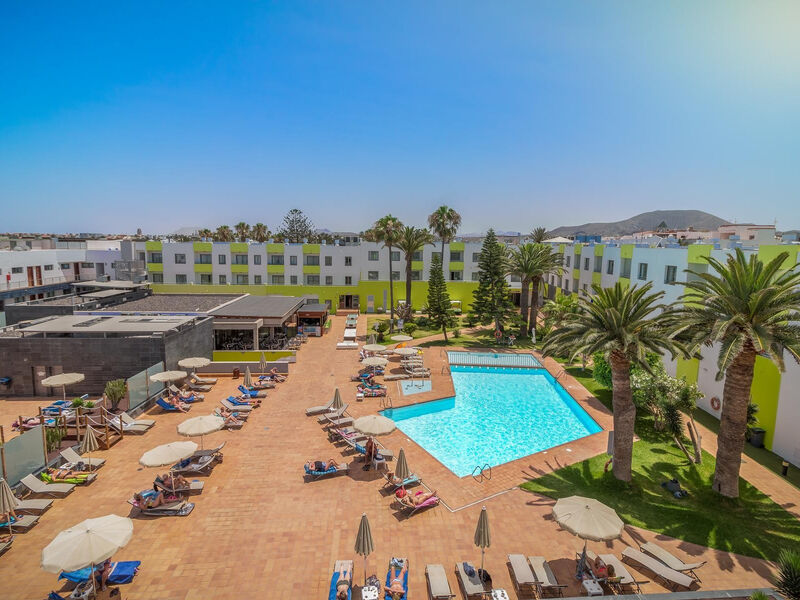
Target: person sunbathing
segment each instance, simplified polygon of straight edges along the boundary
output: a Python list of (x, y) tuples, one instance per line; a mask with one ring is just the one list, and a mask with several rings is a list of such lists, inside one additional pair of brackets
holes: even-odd
[(594, 561), (594, 564), (590, 567), (596, 579), (605, 579), (608, 575), (608, 567), (604, 561), (598, 556)]
[(135, 493), (133, 498), (139, 508), (148, 509), (154, 508), (165, 504), (174, 500), (175, 498), (168, 500), (165, 496), (163, 492), (158, 492), (149, 488), (139, 493)]
[(325, 472), (333, 468), (339, 468), (340, 464), (332, 458), (326, 462), (322, 461), (317, 461), (309, 460), (304, 466), (310, 471)]
[(277, 381), (278, 382), (283, 382), (286, 380), (286, 376), (278, 372), (276, 367), (274, 367), (270, 370), (269, 374), (273, 380)]
[(173, 398), (178, 398), (176, 399), (183, 400), (193, 398), (195, 394), (193, 392), (187, 391), (182, 391), (178, 390), (180, 391), (172, 393)]
[(156, 477), (156, 481), (160, 483), (165, 487), (173, 491), (177, 489), (186, 488), (190, 487), (190, 482), (180, 474), (173, 474), (169, 472)]
[(166, 395), (164, 398), (164, 401), (171, 406), (175, 408), (181, 412), (188, 412), (188, 405), (183, 402), (175, 396)]
[(234, 400), (234, 404), (243, 404), (250, 405), (254, 407), (260, 406), (263, 398), (255, 398), (248, 395), (240, 395), (238, 396), (232, 396), (229, 400), (232, 398)]
[(15, 511), (12, 510), (12, 511), (0, 514), (0, 523), (6, 524), (10, 521), (16, 520), (17, 517)]
[(396, 497), (403, 502), (413, 506), (418, 506), (430, 499), (436, 496), (436, 490), (428, 493), (421, 491), (416, 492), (413, 496), (407, 492), (404, 488), (399, 488), (396, 493)]
[(237, 418), (238, 412), (231, 411), (225, 408), (220, 410), (216, 410), (214, 414), (219, 417), (223, 418), (226, 426), (238, 426), (243, 423)]
[(86, 478), (87, 478), (89, 474), (76, 469), (74, 469), (63, 467), (65, 468), (49, 468), (46, 472), (54, 479)]
[(386, 473), (387, 485), (390, 484), (395, 486), (399, 486), (403, 484), (404, 480), (398, 477), (391, 471)]
[[(4, 536), (0, 536), (0, 544), (4, 544), (9, 543), (13, 541), (14, 537), (13, 535), (8, 535)], [(0, 518), (0, 522), (2, 522), (2, 518)]]
[(405, 593), (404, 582), (408, 567), (408, 560), (406, 559), (401, 569), (398, 570), (398, 567), (390, 566), (390, 574), (392, 577), (388, 586), (384, 586), (384, 590), (387, 598), (391, 598), (393, 600), (400, 600)]
[(336, 600), (347, 600), (351, 585), (352, 575), (349, 563), (341, 565), (338, 574), (338, 579), (336, 585)]

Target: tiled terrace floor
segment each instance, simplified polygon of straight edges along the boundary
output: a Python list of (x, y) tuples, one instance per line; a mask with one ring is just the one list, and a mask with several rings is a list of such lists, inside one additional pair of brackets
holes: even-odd
[[(133, 541), (114, 558), (143, 561), (141, 572), (122, 595), (133, 600), (280, 598), (326, 598), (332, 565), (339, 557), (356, 559), (356, 582), (363, 580), (363, 562), (354, 555), (353, 545), (360, 516), (365, 511), (370, 518), (376, 551), (368, 558), (367, 570), (383, 579), (390, 556), (399, 555), (410, 557), (410, 598), (426, 597), (425, 563), (443, 563), (454, 591), (458, 590), (453, 568), (456, 561), (481, 559), (471, 540), (482, 503), (489, 508), (493, 546), (487, 551), (486, 565), (497, 587), (504, 587), (515, 597), (505, 561), (507, 553), (541, 554), (549, 558), (559, 579), (570, 586), (565, 595), (579, 595), (572, 558), (582, 542), (557, 527), (549, 517), (552, 501), (514, 488), (534, 475), (606, 450), (605, 433), (495, 468), (492, 480), (479, 485), (470, 478), (459, 479), (398, 431), (383, 440), (396, 454), (403, 446), (412, 468), (454, 508), (466, 507), (451, 513), (444, 505), (405, 519), (392, 508), (392, 497), (383, 495), (377, 474), (356, 468), (348, 475), (309, 483), (302, 478), (302, 464), (309, 459), (353, 460), (352, 456), (331, 445), (315, 418), (304, 417), (305, 407), (326, 403), (338, 385), (355, 416), (379, 410), (378, 398), (356, 403), (350, 376), (357, 369), (357, 351), (334, 349), (341, 338), (345, 319), (335, 316), (331, 333), (322, 339), (313, 338), (301, 349), (288, 381), (273, 391), (240, 432), (219, 432), (206, 437), (206, 445), (227, 441), (224, 461), (208, 476), (205, 491), (195, 498), (196, 510), (186, 518), (135, 519)], [(39, 570), (40, 550), (61, 530), (84, 519), (111, 513), (129, 515), (128, 496), (150, 485), (156, 471), (138, 466), (139, 455), (156, 445), (178, 439), (175, 427), (185, 416), (153, 412), (158, 424), (145, 436), (127, 437), (104, 456), (108, 461), (96, 483), (56, 502), (33, 530), (18, 536), (12, 549), (0, 558), (0, 597), (8, 600), (44, 598), (49, 590), (59, 588), (55, 576)], [(629, 527), (621, 541), (593, 546), (619, 553), (628, 544), (654, 539), (682, 554), (710, 562), (701, 572), (702, 589), (730, 589), (766, 586), (772, 569), (767, 563), (688, 544)], [(437, 347), (425, 350), (426, 361), (434, 371), (432, 392), (407, 397), (414, 402), (452, 395), (452, 383), (441, 367), (444, 357)], [(574, 381), (560, 380), (602, 426), (608, 425), (611, 416)], [(205, 414), (237, 384), (225, 378), (189, 415)], [(0, 401), (0, 422), (7, 426), (23, 411), (18, 401)], [(758, 473), (767, 494), (775, 481)], [(649, 583), (644, 591), (665, 591), (659, 584)], [(396, 389), (391, 392), (396, 405), (405, 401)], [(364, 335), (366, 318), (359, 319), (359, 334)], [(483, 503), (483, 498), (510, 488)]]

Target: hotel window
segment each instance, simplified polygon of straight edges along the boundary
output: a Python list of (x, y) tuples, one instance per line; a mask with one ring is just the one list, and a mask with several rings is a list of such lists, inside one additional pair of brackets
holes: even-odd
[(603, 272), (602, 271), (602, 256), (595, 256), (594, 259), (594, 272), (599, 273)]
[(564, 290), (568, 292), (570, 288), (568, 279), (565, 279), (564, 282)]
[(379, 279), (379, 272), (377, 271), (368, 271), (368, 280), (375, 281)]
[(275, 285), (284, 285), (285, 280), (284, 275), (276, 275), (272, 274), (270, 278), (272, 284)]
[(227, 283), (227, 279), (226, 275), (221, 275), (223, 274), (219, 275), (218, 276), (218, 283), (221, 285), (226, 285)]
[(377, 251), (369, 251), (368, 254), (368, 260), (371, 261), (378, 261), (379, 259), (379, 252)]
[(463, 262), (463, 259), (464, 255), (463, 251), (452, 251), (451, 249), (450, 254), (450, 262)]
[(473, 252), (472, 257), (472, 262), (476, 263), (479, 262), (480, 257), (480, 253), (478, 252)]
[(328, 256), (330, 255), (324, 257), (324, 262), (325, 266), (332, 266), (332, 256)]
[(284, 265), (284, 256), (282, 255), (270, 255), (269, 258), (269, 264), (272, 265)]
[(151, 253), (150, 254), (150, 258), (149, 262), (152, 263), (158, 264), (162, 263), (163, 258), (162, 257), (162, 253), (160, 252), (153, 252)]
[(21, 267), (12, 267), (12, 273), (19, 274), (23, 272), (23, 268)]
[(291, 255), (290, 258), (290, 265), (292, 265), (293, 266), (298, 264), (296, 255)]
[(298, 281), (298, 279), (296, 275), (291, 275), (290, 278), (290, 285), (297, 285)]
[(332, 286), (333, 284), (333, 276), (328, 275), (328, 276), (325, 277), (325, 285), (328, 286)]
[(53, 270), (53, 265), (44, 265), (44, 269), (45, 271), (49, 271)]
[(262, 283), (262, 276), (260, 275), (254, 275), (254, 284), (257, 285), (261, 285)]
[(570, 267), (571, 261), (571, 256), (566, 256), (565, 259), (565, 267), (568, 268)]
[(676, 280), (677, 271), (677, 267), (672, 265), (667, 265), (665, 269), (665, 274), (664, 283), (669, 284), (674, 283)]
[(573, 279), (573, 290), (577, 292), (579, 289), (579, 280), (577, 279)]
[[(146, 261), (146, 253), (141, 251), (139, 252), (138, 253), (138, 260), (144, 262)], [(63, 266), (62, 264), (62, 268), (64, 268)]]
[(304, 265), (311, 266), (320, 266), (320, 259), (319, 255), (304, 255)]
[(80, 265), (81, 268), (88, 269), (94, 269), (95, 267), (95, 263), (86, 262), (82, 262)]
[(412, 261), (422, 261), (423, 259), (423, 252), (421, 251), (416, 251), (412, 253)]
[(247, 274), (236, 274), (235, 276), (234, 283), (238, 285), (248, 285), (249, 281), (248, 276)]
[(352, 266), (352, 257), (350, 256), (345, 256), (344, 258), (344, 262), (345, 266)]
[(471, 274), (471, 280), (474, 281), (479, 281), (480, 273), (481, 272), (477, 271)]
[(218, 256), (218, 264), (222, 265), (226, 264), (226, 255), (222, 254), (221, 254), (219, 255)]
[(392, 251), (391, 254), (391, 260), (394, 261), (399, 261), (400, 259), (400, 252), (398, 251)]
[(318, 275), (312, 275), (308, 274), (310, 275), (306, 275), (306, 285), (317, 286), (320, 284), (320, 276)]
[(247, 265), (248, 263), (248, 255), (244, 254), (234, 254), (232, 258), (233, 259), (233, 263), (231, 264), (242, 265)]
[(632, 259), (628, 258), (623, 258), (621, 264), (621, 270), (620, 277), (629, 279), (631, 275)]
[(420, 281), (421, 279), (421, 271), (417, 270), (413, 270), (415, 271), (411, 271), (411, 281)]
[(588, 295), (587, 288), (588, 290), (588, 286), (587, 283), (583, 283), (582, 286), (582, 291), (586, 294)]
[(210, 274), (200, 274), (200, 279), (199, 283), (202, 285), (211, 285), (212, 283), (212, 275)]
[(187, 276), (184, 274), (176, 274), (175, 279), (175, 283), (178, 284), (186, 284), (187, 282)]
[(212, 264), (212, 254), (202, 253), (198, 254), (195, 260), (195, 264)]
[(151, 273), (149, 276), (152, 283), (159, 284), (163, 283), (163, 273)]
[(584, 269), (585, 271), (589, 271), (590, 265), (590, 258), (586, 257), (584, 260)]
[(610, 275), (614, 275), (614, 260), (608, 260), (607, 265), (606, 273)]
[(261, 258), (262, 258), (260, 254), (257, 254), (253, 256), (253, 264), (256, 265), (261, 265)]
[(350, 276), (345, 276), (345, 285), (352, 285), (352, 277)]
[(510, 282), (513, 283), (520, 283), (521, 281), (521, 279), (519, 275), (512, 274), (510, 277)]
[(175, 254), (174, 257), (175, 264), (186, 264), (186, 255), (184, 254)]
[(463, 271), (450, 271), (450, 280), (453, 281), (463, 281)]
[(400, 279), (400, 272), (398, 271), (392, 271), (391, 274), (391, 279), (394, 281), (399, 281)]
[[(61, 262), (60, 267), (63, 270), (67, 270), (71, 268), (71, 265), (68, 263), (62, 263)], [(144, 260), (143, 258), (142, 260)]]
[(648, 264), (646, 263), (639, 263), (638, 267), (638, 271), (637, 278), (640, 280), (646, 280), (647, 278)]

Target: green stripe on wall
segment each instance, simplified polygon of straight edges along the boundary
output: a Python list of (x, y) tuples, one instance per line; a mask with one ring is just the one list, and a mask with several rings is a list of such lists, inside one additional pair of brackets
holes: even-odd
[(280, 243), (268, 243), (266, 249), (267, 253), (272, 254), (284, 254), (284, 244)]
[(634, 246), (633, 244), (623, 244), (620, 248), (620, 255), (622, 259), (632, 259)]
[(593, 272), (592, 275), (592, 283), (596, 285), (601, 285), (601, 281), (602, 277), (601, 273)]
[(212, 252), (213, 246), (211, 242), (193, 242), (193, 248), (194, 252), (198, 252), (208, 253)]
[[(256, 362), (260, 361), (262, 351), (213, 351), (213, 362)], [(294, 351), (264, 351), (265, 360), (270, 361), (278, 360), (277, 359), (296, 355)]]
[(697, 359), (690, 359), (678, 358), (676, 369), (676, 377), (679, 379), (685, 379), (687, 383), (692, 384), (697, 383), (699, 372), (699, 367), (700, 361)]
[(248, 253), (248, 244), (240, 242), (236, 243), (233, 242), (229, 244), (229, 249), (231, 253), (244, 253), (244, 254)]
[(162, 249), (162, 242), (160, 241), (149, 241), (145, 242), (145, 247), (146, 251), (161, 251)]
[(594, 255), (597, 256), (603, 256), (605, 247), (605, 245), (601, 244), (596, 244), (594, 247)]
[(709, 256), (714, 245), (706, 244), (692, 244), (688, 246), (688, 263), (697, 263), (706, 264), (705, 258)]
[(760, 245), (758, 251), (758, 256), (763, 262), (767, 263), (774, 259), (783, 252), (787, 252), (789, 255), (787, 259), (782, 263), (781, 267), (785, 269), (790, 268), (797, 263), (798, 251), (800, 247), (793, 245)]
[(765, 447), (771, 450), (773, 441), (776, 423), (781, 379), (781, 375), (776, 365), (767, 358), (757, 356), (755, 365), (751, 390), (751, 399), (753, 403), (758, 405), (757, 417), (761, 428), (766, 429), (765, 440)]
[(461, 242), (451, 242), (449, 245), (449, 249), (453, 251), (464, 251), (465, 249), (465, 243)]

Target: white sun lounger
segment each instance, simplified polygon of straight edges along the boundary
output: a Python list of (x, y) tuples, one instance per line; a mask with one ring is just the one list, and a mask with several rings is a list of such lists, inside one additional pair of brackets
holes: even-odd
[(248, 405), (236, 405), (230, 402), (227, 398), (220, 399), (220, 403), (231, 411), (248, 412), (252, 410), (254, 406)]
[(52, 506), (53, 500), (49, 499), (17, 499), (16, 511), (22, 513), (33, 513), (40, 514), (46, 511)]
[(528, 560), (536, 578), (537, 585), (540, 595), (544, 595), (545, 593), (556, 594), (562, 597), (564, 588), (568, 586), (559, 583), (549, 564), (545, 558), (541, 556), (529, 556)]
[(646, 568), (674, 589), (679, 586), (687, 588), (691, 587), (695, 580), (688, 575), (679, 572), (669, 567), (651, 556), (631, 547), (626, 547), (622, 554), (623, 561), (628, 560)]
[[(23, 514), (25, 515), (18, 515), (14, 521), (11, 525), (12, 530), (22, 530), (24, 531), (29, 529), (37, 524), (39, 519), (38, 515)], [(7, 533), (8, 526), (4, 524), (3, 528)]]
[(307, 416), (312, 416), (317, 415), (328, 412), (330, 410), (333, 403), (333, 399), (325, 405), (307, 408), (305, 412)]
[(680, 572), (687, 573), (699, 582), (700, 580), (694, 570), (706, 565), (706, 561), (690, 563), (686, 563), (682, 560), (671, 553), (669, 551), (653, 542), (648, 542), (640, 546), (641, 551), (654, 557), (672, 569)]
[(537, 588), (537, 580), (529, 564), (524, 555), (520, 554), (507, 554), (509, 568), (513, 576), (512, 579), (518, 596), (522, 597), (524, 595), (535, 597)]
[(636, 580), (627, 569), (623, 562), (618, 559), (614, 554), (602, 554), (598, 556), (605, 564), (614, 567), (615, 577), (619, 577), (619, 581), (611, 582), (606, 583), (616, 593), (622, 594), (627, 592), (625, 588), (631, 588), (637, 593), (641, 593), (640, 584), (645, 584), (650, 582), (647, 580)]
[(148, 428), (155, 425), (156, 421), (151, 419), (135, 419), (126, 412), (122, 412), (120, 415), (122, 422), (126, 425), (134, 425), (143, 426)]
[(459, 585), (466, 599), (475, 598), (483, 598), (486, 593), (483, 583), (477, 574), (477, 569), (473, 566), (476, 575), (469, 577), (464, 570), (462, 563), (456, 563), (455, 570)]
[(207, 377), (199, 377), (196, 373), (192, 373), (189, 377), (194, 382), (203, 385), (212, 385), (217, 382), (217, 378)]
[(433, 600), (443, 600), (455, 597), (449, 585), (444, 567), (440, 564), (428, 564), (425, 569), (428, 585), (429, 596)]
[(44, 494), (54, 496), (64, 496), (72, 492), (75, 487), (75, 484), (46, 483), (31, 474), (22, 478), (21, 482), (31, 493), (38, 494)]
[(82, 462), (96, 469), (102, 467), (105, 463), (105, 459), (101, 458), (84, 457), (77, 453), (71, 446), (60, 452), (61, 457), (66, 461), (73, 464)]

